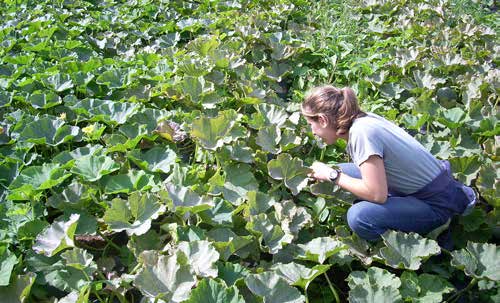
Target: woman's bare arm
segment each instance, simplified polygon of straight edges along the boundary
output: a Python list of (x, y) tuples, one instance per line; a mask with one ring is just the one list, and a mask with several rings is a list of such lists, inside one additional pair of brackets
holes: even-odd
[[(376, 155), (372, 155), (360, 165), (360, 168), (362, 179), (353, 178), (342, 172), (337, 180), (337, 184), (343, 189), (348, 191), (360, 198), (369, 201), (379, 203), (386, 203), (388, 193), (387, 182), (383, 160), (383, 159)], [(330, 173), (333, 169), (325, 164), (320, 162), (316, 162), (312, 165), (313, 173), (311, 176), (319, 180), (329, 180)]]

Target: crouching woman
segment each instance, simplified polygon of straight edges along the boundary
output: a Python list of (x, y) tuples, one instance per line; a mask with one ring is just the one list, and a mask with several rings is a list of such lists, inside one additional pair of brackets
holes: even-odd
[(347, 151), (353, 163), (340, 164), (337, 169), (320, 162), (313, 163), (311, 177), (320, 180), (333, 182), (358, 197), (360, 201), (350, 207), (347, 214), (347, 220), (351, 229), (361, 237), (367, 240), (376, 240), (388, 229), (424, 234), (447, 222), (454, 214), (461, 214), (469, 206), (475, 204), (475, 195), (472, 189), (463, 185), (452, 177), (448, 161), (439, 161), (431, 154), (414, 138), (398, 126), (378, 115), (361, 111), (353, 90), (349, 88), (338, 89), (332, 86), (322, 86), (314, 89), (307, 94), (301, 106), (301, 110), (313, 133), (322, 138), (325, 143), (333, 144), (339, 137), (347, 141)]

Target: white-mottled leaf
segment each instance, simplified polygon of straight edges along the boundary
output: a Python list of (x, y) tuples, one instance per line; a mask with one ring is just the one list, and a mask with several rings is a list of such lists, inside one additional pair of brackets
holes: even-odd
[(75, 246), (74, 245), (73, 239), (80, 215), (78, 214), (72, 214), (68, 221), (56, 221), (49, 226), (46, 230), (37, 236), (35, 244), (32, 249), (38, 253), (43, 254), (48, 256), (52, 256), (56, 254), (60, 251), (66, 248)]
[(352, 302), (374, 303), (387, 302), (402, 302), (402, 298), (398, 289), (401, 285), (401, 281), (398, 277), (384, 269), (375, 267), (371, 267), (366, 271), (368, 272), (358, 271), (351, 272), (347, 279), (350, 288), (349, 295), (349, 301)]
[(456, 289), (445, 279), (441, 277), (425, 273), (418, 276), (415, 272), (405, 271), (400, 277), (402, 284), (400, 290), (402, 297), (409, 301), (417, 303), (438, 303), (443, 302), (443, 295), (451, 292)]
[(193, 273), (200, 277), (210, 277), (214, 278), (217, 277), (217, 268), (215, 263), (219, 258), (219, 254), (217, 251), (209, 241), (201, 240), (203, 241), (180, 242), (178, 245), (177, 251), (183, 253), (187, 257), (189, 265)]
[(307, 289), (310, 283), (318, 276), (324, 273), (329, 269), (331, 265), (316, 265), (311, 268), (305, 266), (297, 263), (291, 262), (292, 263), (283, 264), (279, 263), (274, 265), (271, 269), (286, 280), (292, 285), (298, 286), (304, 289)]
[(338, 252), (348, 248), (343, 242), (334, 239), (330, 237), (319, 237), (312, 240), (305, 244), (299, 244), (298, 247), (303, 250), (302, 254), (297, 257), (299, 259), (312, 261), (317, 262), (321, 264), (329, 257)]
[(264, 297), (264, 303), (297, 303), (304, 302), (305, 300), (304, 296), (295, 288), (291, 286), (279, 275), (273, 272), (268, 271), (260, 274), (250, 274), (245, 278), (245, 282), (250, 291), (256, 295)]
[(10, 303), (21, 303), (25, 302), (29, 295), (33, 284), (35, 281), (36, 277), (35, 273), (30, 272), (24, 275), (14, 276), (11, 282), (8, 286), (0, 286), (0, 298), (1, 302)]
[(400, 268), (416, 270), (420, 267), (422, 261), (433, 255), (437, 254), (441, 251), (439, 246), (436, 241), (422, 237), (415, 233), (406, 233), (389, 230), (382, 235), (382, 237), (386, 246), (380, 250), (380, 254), (384, 259), (387, 265), (396, 268)]
[(490, 243), (478, 243), (468, 242), (466, 248), (452, 252), (452, 259), (451, 264), (456, 267), (464, 271), (468, 275), (480, 279), (484, 279), (486, 278), (495, 281), (500, 281), (500, 251), (497, 245)]
[(111, 207), (106, 210), (103, 219), (110, 229), (117, 231), (126, 231), (128, 235), (141, 235), (147, 232), (151, 226), (151, 221), (155, 219), (166, 210), (166, 206), (160, 203), (160, 201), (153, 194), (147, 193), (134, 192), (129, 197), (127, 201), (118, 198), (111, 200)]
[(190, 271), (189, 265), (179, 263), (176, 255), (166, 256), (154, 251), (144, 251), (141, 255), (143, 266), (137, 275), (134, 280), (134, 285), (145, 295), (151, 298), (160, 297), (168, 302), (173, 302), (177, 303), (188, 299), (192, 288), (196, 282), (196, 277)]
[(252, 217), (252, 221), (247, 224), (247, 228), (255, 233), (259, 234), (261, 239), (264, 241), (264, 249), (270, 253), (275, 254), (282, 249), (284, 245), (291, 243), (293, 239), (293, 235), (285, 233), (280, 226), (278, 222), (274, 219), (272, 214), (269, 216), (263, 213), (259, 214), (259, 215)]
[(189, 211), (189, 212), (196, 213), (210, 208), (214, 206), (214, 201), (206, 196), (202, 197), (187, 187), (176, 185), (169, 183), (165, 185), (168, 192), (168, 197), (172, 200), (173, 204), (173, 211), (182, 215), (183, 214)]
[(289, 233), (296, 237), (301, 229), (306, 226), (312, 222), (311, 216), (304, 207), (299, 207), (294, 204), (292, 200), (287, 200), (279, 203), (275, 203), (274, 206), (276, 213), (277, 220), (280, 222), (282, 230), (286, 233)]
[(303, 160), (296, 158), (292, 158), (291, 155), (285, 153), (280, 155), (275, 159), (271, 160), (268, 164), (268, 168), (269, 174), (273, 179), (282, 180), (284, 181), (285, 186), (291, 190), (292, 194), (296, 195), (307, 185), (308, 179), (308, 174), (312, 171), (308, 168), (303, 166)]

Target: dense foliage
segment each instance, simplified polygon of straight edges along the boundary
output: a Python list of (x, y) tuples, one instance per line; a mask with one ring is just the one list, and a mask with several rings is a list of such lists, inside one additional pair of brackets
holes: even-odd
[[(498, 248), (500, 199), (498, 159), (499, 25), (496, 1), (407, 0), (319, 1), (292, 0), (192, 1), (168, 0), (90, 1), (76, 0), (40, 1), (4, 0), (0, 8), (0, 302), (343, 302), (439, 302), (443, 301), (500, 302), (500, 253)], [(326, 147), (312, 136), (297, 110), (307, 88), (326, 83), (355, 88), (364, 109), (381, 114), (407, 129), (438, 158), (450, 160), (455, 177), (477, 190), (479, 202), (470, 214), (454, 218), (449, 224), (455, 244), (452, 250), (441, 249), (436, 240), (444, 228), (427, 235), (388, 231), (378, 243), (366, 243), (348, 230), (344, 216), (353, 197), (327, 184), (308, 184), (309, 165), (316, 159), (331, 163), (348, 161), (344, 152), (345, 142)]]

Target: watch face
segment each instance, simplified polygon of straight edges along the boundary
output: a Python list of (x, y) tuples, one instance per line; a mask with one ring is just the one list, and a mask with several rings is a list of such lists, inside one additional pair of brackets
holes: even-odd
[(338, 175), (338, 171), (337, 170), (333, 170), (332, 172), (331, 170), (329, 177), (331, 181), (337, 180), (336, 179)]

